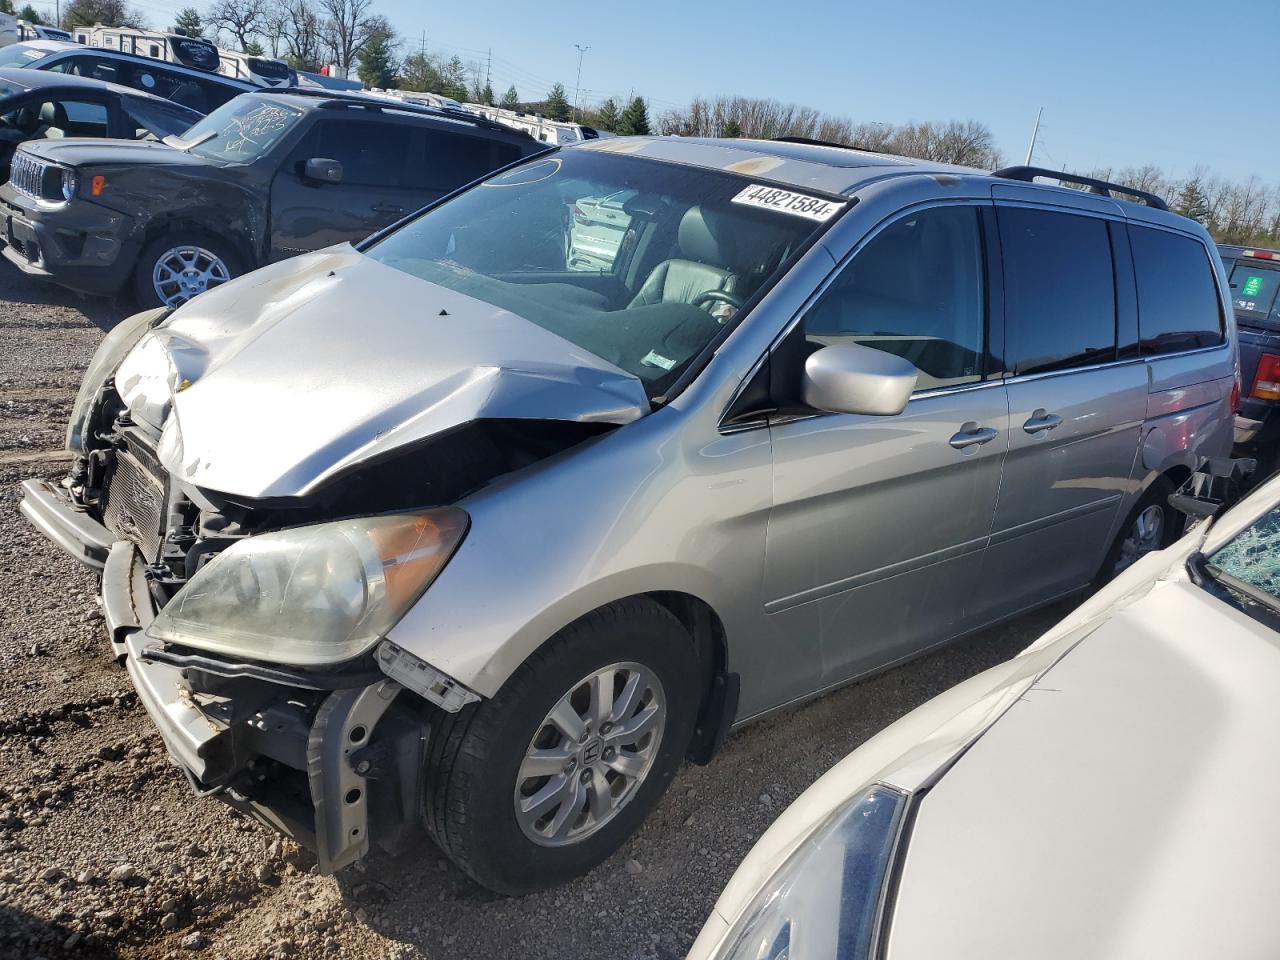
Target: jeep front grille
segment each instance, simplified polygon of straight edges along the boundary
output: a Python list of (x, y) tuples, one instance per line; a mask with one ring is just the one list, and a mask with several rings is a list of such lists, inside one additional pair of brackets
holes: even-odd
[(18, 150), (13, 156), (10, 167), (10, 182), (18, 192), (34, 199), (45, 199), (42, 190), (48, 165)]
[(157, 562), (162, 541), (166, 504), (166, 494), (162, 471), (145, 450), (118, 450), (114, 468), (108, 481), (103, 505), (103, 523), (116, 535), (137, 545), (149, 563)]

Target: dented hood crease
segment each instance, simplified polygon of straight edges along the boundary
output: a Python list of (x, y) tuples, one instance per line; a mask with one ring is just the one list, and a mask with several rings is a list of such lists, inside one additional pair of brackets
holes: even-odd
[(115, 379), (133, 418), (161, 432), (158, 456), (175, 477), (202, 488), (249, 498), (302, 497), (357, 464), (478, 419), (535, 419), (625, 424), (649, 412), (649, 402), (640, 379), (513, 313), (379, 264), (344, 245), (265, 268), (200, 296), (143, 339), (120, 366)]

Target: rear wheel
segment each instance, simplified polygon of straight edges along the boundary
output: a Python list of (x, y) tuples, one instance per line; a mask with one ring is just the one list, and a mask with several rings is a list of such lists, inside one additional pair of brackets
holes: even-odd
[(1099, 585), (1112, 579), (1147, 554), (1167, 547), (1180, 537), (1185, 527), (1185, 517), (1169, 505), (1168, 499), (1175, 491), (1172, 483), (1163, 476), (1156, 479), (1131, 512), (1110, 550), (1099, 578)]
[(197, 233), (170, 233), (157, 238), (147, 245), (141, 253), (135, 272), (135, 295), (141, 307), (178, 307), (193, 297), (244, 273), (241, 259), (232, 248), (221, 240)]
[(609, 605), (566, 628), (529, 659), (495, 697), (457, 714), (444, 716), (433, 732), (428, 774), (427, 827), (443, 850), (476, 881), (500, 893), (520, 895), (582, 874), (608, 857), (630, 836), (661, 798), (688, 748), (702, 694), (690, 635), (666, 607), (639, 597)]

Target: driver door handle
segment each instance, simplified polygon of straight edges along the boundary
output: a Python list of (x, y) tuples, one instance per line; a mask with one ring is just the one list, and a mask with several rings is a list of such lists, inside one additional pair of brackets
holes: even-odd
[(1048, 414), (1044, 409), (1037, 409), (1028, 420), (1024, 421), (1023, 428), (1027, 434), (1035, 434), (1054, 429), (1062, 423), (1062, 417), (1054, 414)]
[(985, 444), (995, 438), (999, 434), (996, 429), (988, 427), (979, 428), (975, 425), (965, 424), (962, 429), (950, 438), (949, 443), (954, 449), (964, 449), (973, 446)]
[(390, 214), (402, 214), (404, 211), (403, 207), (395, 204), (385, 203), (380, 203), (372, 206), (371, 209), (373, 212)]

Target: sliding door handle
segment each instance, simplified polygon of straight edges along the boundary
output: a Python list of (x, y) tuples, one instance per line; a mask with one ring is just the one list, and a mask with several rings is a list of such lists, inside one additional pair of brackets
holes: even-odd
[(952, 447), (958, 449), (965, 449), (973, 446), (985, 444), (995, 438), (999, 434), (996, 429), (985, 427), (980, 428), (973, 424), (965, 424), (960, 431), (951, 437), (949, 442)]
[(1054, 429), (1062, 423), (1062, 417), (1054, 414), (1048, 414), (1044, 409), (1037, 409), (1028, 420), (1024, 421), (1023, 428), (1027, 434), (1034, 434)]

